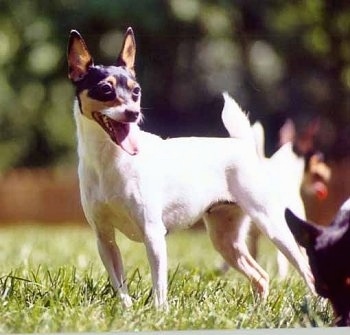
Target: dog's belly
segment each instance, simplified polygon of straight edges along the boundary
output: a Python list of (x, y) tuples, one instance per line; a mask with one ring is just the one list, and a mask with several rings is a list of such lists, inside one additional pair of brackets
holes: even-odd
[[(185, 229), (190, 227), (197, 222), (208, 212), (219, 206), (224, 205), (230, 204), (234, 203), (234, 199), (228, 196), (226, 197), (222, 197), (223, 200), (203, 201), (205, 202), (190, 201), (181, 203), (175, 203), (172, 205), (165, 208), (162, 218), (164, 225), (168, 232), (181, 229)], [(197, 195), (197, 200), (199, 197)]]
[(176, 230), (185, 229), (191, 226), (199, 220), (203, 216), (205, 211), (203, 210), (192, 211), (185, 208), (179, 208), (179, 206), (174, 206), (174, 208), (168, 208), (164, 211), (162, 219), (165, 227), (168, 232)]

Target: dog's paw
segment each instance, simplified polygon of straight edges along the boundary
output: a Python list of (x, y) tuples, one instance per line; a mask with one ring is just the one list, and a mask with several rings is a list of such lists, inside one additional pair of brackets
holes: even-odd
[(155, 306), (156, 310), (161, 312), (165, 312), (165, 313), (169, 311), (169, 306), (167, 301), (164, 302), (160, 304), (159, 304), (155, 302)]
[(269, 294), (269, 282), (268, 278), (262, 278), (256, 283), (255, 288), (256, 292), (258, 296), (262, 301), (266, 301)]
[(132, 307), (133, 303), (132, 302), (132, 298), (127, 294), (121, 294), (121, 297), (120, 295), (122, 302), (122, 303), (125, 308), (129, 308)]

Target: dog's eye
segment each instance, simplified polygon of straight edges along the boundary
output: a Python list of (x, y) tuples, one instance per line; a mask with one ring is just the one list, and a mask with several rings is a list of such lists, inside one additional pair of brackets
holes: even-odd
[(111, 101), (115, 99), (116, 95), (115, 90), (111, 82), (103, 82), (92, 88), (89, 92), (89, 96), (101, 101)]
[(109, 83), (103, 83), (99, 88), (101, 93), (106, 95), (110, 94), (114, 91), (112, 85)]
[(137, 86), (133, 88), (132, 93), (132, 99), (136, 102), (138, 100), (141, 90), (141, 88)]

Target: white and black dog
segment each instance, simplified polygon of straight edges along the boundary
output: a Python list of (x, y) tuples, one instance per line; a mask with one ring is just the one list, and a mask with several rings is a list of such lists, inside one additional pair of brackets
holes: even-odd
[(77, 90), (74, 111), (77, 128), (81, 201), (86, 217), (96, 234), (100, 256), (109, 274), (112, 285), (118, 291), (125, 306), (132, 304), (125, 281), (121, 256), (115, 240), (115, 228), (132, 240), (144, 243), (150, 265), (156, 307), (167, 307), (167, 252), (165, 235), (170, 231), (190, 226), (203, 216), (207, 229), (214, 246), (229, 264), (244, 274), (264, 297), (268, 292), (268, 275), (249, 254), (245, 241), (245, 234), (240, 229), (242, 222), (236, 217), (246, 217), (245, 212), (257, 223), (259, 227), (277, 246), (298, 270), (310, 288), (313, 289), (313, 277), (308, 265), (285, 222), (283, 207), (273, 192), (261, 168), (261, 161), (257, 154), (250, 124), (246, 116), (228, 94), (224, 94), (225, 104), (222, 117), (232, 138), (177, 138), (164, 140), (155, 135), (140, 130), (138, 124), (142, 117), (140, 108), (141, 88), (135, 77), (134, 65), (136, 49), (133, 31), (130, 27), (126, 32), (121, 51), (115, 65), (109, 66), (95, 65), (84, 41), (77, 31), (71, 31), (68, 47), (69, 77)]

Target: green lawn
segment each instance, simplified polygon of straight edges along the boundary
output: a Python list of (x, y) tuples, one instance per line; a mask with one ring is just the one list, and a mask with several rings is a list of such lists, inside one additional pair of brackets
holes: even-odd
[[(219, 255), (214, 251), (205, 233), (200, 231), (178, 233), (168, 237), (169, 279), (169, 300), (170, 308), (168, 312), (158, 312), (154, 310), (150, 296), (151, 283), (148, 265), (143, 246), (118, 236), (123, 256), (130, 292), (134, 299), (134, 307), (124, 311), (119, 300), (111, 288), (97, 253), (94, 237), (90, 229), (73, 226), (54, 227), (24, 226), (12, 228), (0, 228), (0, 332), (55, 332), (136, 330), (213, 329), (330, 326), (332, 322), (332, 314), (330, 306), (322, 300), (311, 296), (299, 276), (294, 272), (283, 282), (273, 279), (271, 283), (271, 292), (267, 301), (261, 302), (254, 296), (248, 281), (232, 270), (223, 276), (216, 275), (215, 270), (221, 260)], [(272, 247), (265, 242), (260, 261), (273, 278), (275, 271), (275, 259)]]

